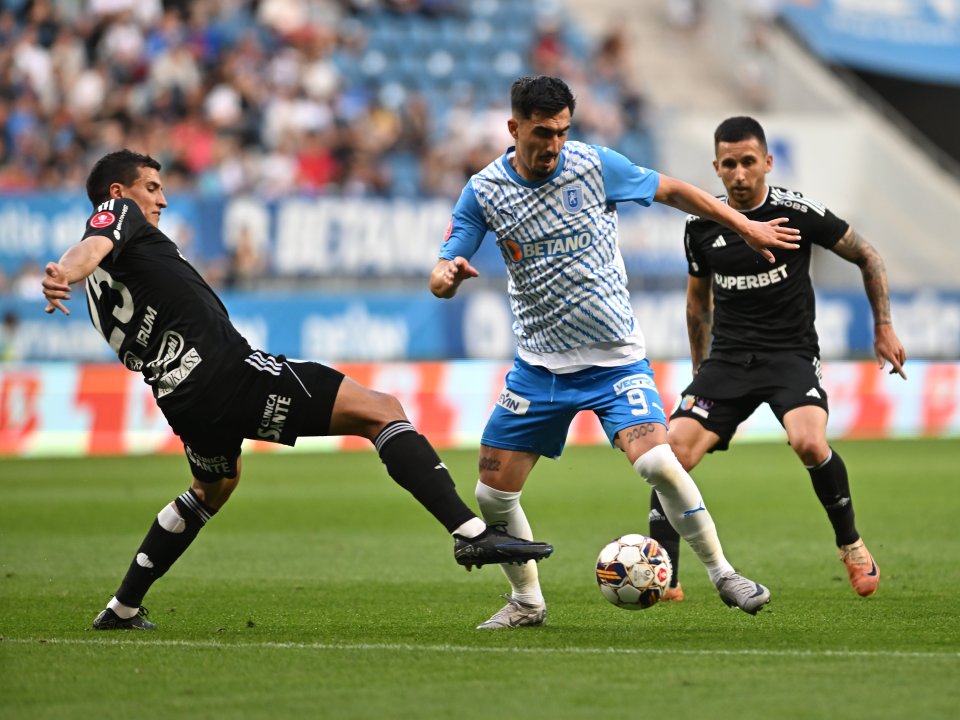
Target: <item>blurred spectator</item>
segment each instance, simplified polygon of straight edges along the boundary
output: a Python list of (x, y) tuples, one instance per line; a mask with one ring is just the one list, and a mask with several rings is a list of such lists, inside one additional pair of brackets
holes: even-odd
[(769, 39), (772, 27), (779, 9), (780, 0), (749, 0), (746, 7), (749, 20), (746, 37), (741, 48), (742, 56), (745, 60), (740, 75), (743, 92), (752, 110), (762, 111), (768, 107), (770, 99), (771, 83), (769, 53)]
[(10, 294), (23, 299), (32, 300), (36, 300), (43, 280), (44, 274), (42, 269), (38, 263), (33, 261), (26, 261), (21, 266), (11, 282)]
[(267, 269), (266, 259), (260, 251), (249, 226), (241, 226), (233, 240), (233, 245), (229, 256), (228, 263), (223, 279), (224, 287), (237, 290), (252, 289), (264, 276)]
[(333, 151), (333, 143), (334, 133), (330, 130), (323, 132), (315, 130), (307, 133), (300, 144), (296, 154), (297, 171), (296, 182), (299, 187), (308, 191), (319, 191), (334, 185), (338, 178), (340, 170), (339, 165)]
[[(382, 195), (455, 194), (466, 176), (502, 150), (505, 142), (503, 91), (518, 73), (539, 72), (566, 76), (582, 96), (576, 129), (585, 138), (615, 146), (644, 131), (641, 93), (624, 80), (622, 39), (609, 35), (592, 56), (577, 49), (583, 47), (554, 5), (523, 2), (524, 21), (493, 31), (519, 5), (445, 0), (33, 0), (0, 6), (0, 192), (82, 186), (86, 168), (102, 153), (126, 146), (150, 153), (163, 162), (167, 185), (209, 193), (264, 192), (271, 196), (300, 191)], [(442, 55), (451, 66), (444, 72), (429, 73), (427, 57)]]
[(0, 324), (0, 363), (5, 362), (14, 362), (22, 358), (22, 351), (18, 342), (19, 318), (12, 310), (7, 310), (3, 314)]
[(702, 16), (702, 0), (670, 0), (665, 6), (667, 19), (671, 26), (680, 30), (692, 30), (698, 25)]

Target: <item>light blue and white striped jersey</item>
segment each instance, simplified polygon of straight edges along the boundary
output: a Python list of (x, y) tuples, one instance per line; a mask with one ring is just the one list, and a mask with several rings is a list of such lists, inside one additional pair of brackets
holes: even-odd
[(659, 185), (659, 173), (638, 166), (611, 149), (568, 140), (561, 151), (557, 169), (550, 178), (537, 182), (524, 181), (508, 162), (516, 148), (512, 148), (470, 179), (455, 207), (449, 232), (440, 250), (440, 258), (473, 257), (488, 230), (493, 232), (509, 272), (508, 288), (520, 358), (558, 372), (569, 372), (591, 366), (615, 366), (645, 358), (644, 340), (631, 307), (626, 274), (618, 242), (617, 202), (633, 201), (649, 207)]

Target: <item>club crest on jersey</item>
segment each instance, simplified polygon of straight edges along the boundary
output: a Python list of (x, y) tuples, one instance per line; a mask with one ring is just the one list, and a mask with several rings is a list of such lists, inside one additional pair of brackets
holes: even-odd
[(561, 190), (563, 207), (569, 213), (577, 213), (583, 208), (583, 192), (581, 184), (578, 183), (566, 186)]
[(100, 229), (112, 225), (116, 219), (113, 213), (108, 211), (103, 211), (97, 213), (91, 218), (89, 222), (92, 227)]

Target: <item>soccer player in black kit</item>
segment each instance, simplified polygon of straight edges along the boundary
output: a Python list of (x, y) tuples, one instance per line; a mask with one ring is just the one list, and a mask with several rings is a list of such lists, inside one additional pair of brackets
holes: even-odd
[(151, 586), (178, 559), (213, 515), (224, 505), (239, 482), (241, 442), (248, 437), (292, 446), (300, 436), (357, 435), (371, 440), (391, 477), (411, 494), (453, 534), (455, 560), (466, 567), (541, 559), (552, 552), (551, 545), (514, 538), (497, 525), (486, 526), (462, 501), (447, 470), (425, 437), (416, 432), (396, 398), (361, 386), (333, 368), (252, 349), (231, 323), (221, 300), (158, 227), (162, 211), (167, 205), (156, 159), (124, 149), (100, 158), (87, 178), (87, 193), (95, 208), (81, 241), (67, 250), (59, 262), (48, 263), (43, 286), (47, 313), (67, 310), (71, 284), (85, 279), (91, 321), (127, 368), (143, 374), (172, 430), (181, 438), (192, 476), (191, 486), (160, 511), (141, 544), (116, 594), (93, 622), (94, 629), (154, 629), (140, 603)]
[[(686, 224), (685, 245), (688, 263), (687, 324), (694, 374), (670, 420), (668, 439), (683, 467), (690, 472), (708, 452), (726, 450), (739, 424), (766, 402), (785, 429), (789, 444), (808, 471), (815, 491), (834, 529), (836, 545), (856, 594), (866, 597), (877, 591), (880, 570), (856, 529), (847, 472), (841, 456), (827, 443), (828, 402), (822, 385), (813, 291), (809, 269), (813, 244), (829, 250), (859, 267), (874, 318), (874, 348), (881, 370), (887, 362), (904, 378), (906, 353), (893, 329), (885, 268), (879, 253), (854, 230), (822, 205), (791, 190), (765, 184), (773, 163), (761, 124), (749, 117), (730, 117), (715, 129), (715, 169), (727, 192), (726, 202), (752, 220), (763, 221), (786, 215), (789, 226), (800, 230), (800, 250), (784, 252), (773, 249), (776, 260), (772, 267), (748, 247), (740, 237), (712, 221), (691, 216)], [(683, 600), (678, 561), (679, 537), (667, 520), (655, 492), (651, 497), (650, 534), (667, 548), (673, 564), (672, 586), (664, 599)]]

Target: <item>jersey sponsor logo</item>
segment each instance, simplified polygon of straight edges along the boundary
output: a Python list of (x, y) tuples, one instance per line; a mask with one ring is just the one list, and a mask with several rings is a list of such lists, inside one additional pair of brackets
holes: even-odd
[(202, 360), (196, 349), (192, 348), (182, 356), (179, 364), (167, 373), (159, 378), (157, 385), (157, 396), (162, 397), (174, 391), (178, 385), (182, 383), (193, 370)]
[(573, 214), (579, 212), (583, 206), (583, 190), (581, 184), (576, 183), (565, 186), (562, 190), (562, 204), (567, 213)]
[(119, 240), (119, 233), (122, 229), (125, 218), (129, 209), (129, 205), (125, 205), (121, 208), (120, 213), (115, 230), (114, 229), (114, 234)]
[(519, 242), (512, 240), (504, 241), (504, 247), (509, 257), (515, 263), (525, 259), (552, 257), (577, 253), (590, 247), (593, 243), (593, 236), (588, 230), (576, 235), (557, 238), (551, 238), (533, 242)]
[(727, 243), (725, 239), (721, 234), (716, 239), (712, 244), (711, 247), (716, 248), (726, 247)]
[(101, 229), (112, 225), (116, 220), (116, 218), (112, 212), (106, 211), (96, 213), (90, 220), (89, 223), (93, 228)]
[(182, 336), (178, 333), (174, 331), (167, 331), (162, 338), (160, 349), (156, 358), (148, 364), (151, 368), (156, 368), (158, 373), (166, 369), (166, 367), (180, 356), (183, 351), (185, 346), (185, 342)]
[(512, 240), (508, 240), (503, 244), (510, 258), (514, 262), (519, 262), (523, 257), (523, 252), (519, 244)]
[(656, 390), (655, 382), (649, 376), (642, 374), (637, 374), (621, 379), (614, 384), (613, 388), (616, 395), (620, 395), (634, 389), (651, 389)]
[(822, 204), (804, 197), (798, 192), (777, 188), (771, 188), (770, 197), (770, 205), (776, 206), (788, 207), (803, 213), (812, 210), (821, 216), (825, 216), (826, 207)]
[(137, 334), (135, 341), (141, 346), (146, 347), (152, 332), (157, 313), (155, 309), (148, 305), (144, 317)]
[(283, 428), (292, 404), (292, 398), (275, 394), (269, 394), (267, 399), (256, 434), (260, 438), (274, 442), (279, 442), (282, 434)]
[(787, 277), (787, 265), (781, 265), (771, 270), (753, 275), (722, 275), (718, 273), (714, 273), (714, 281), (717, 286), (729, 290), (749, 290), (766, 287), (780, 282)]
[(517, 415), (525, 415), (530, 405), (530, 401), (517, 395), (505, 388), (501, 392), (497, 404), (506, 410)]
[(129, 350), (124, 353), (123, 362), (124, 366), (131, 371), (138, 372), (142, 370), (144, 364), (144, 360)]
[(453, 219), (452, 216), (444, 233), (443, 242), (444, 244), (448, 241), (451, 235), (453, 227)]
[(185, 451), (191, 464), (206, 472), (213, 473), (226, 477), (234, 472), (225, 456), (201, 456), (191, 449), (189, 445), (184, 445)]

